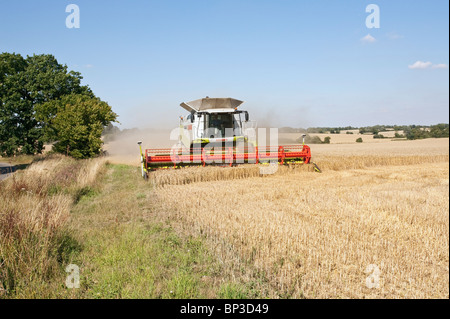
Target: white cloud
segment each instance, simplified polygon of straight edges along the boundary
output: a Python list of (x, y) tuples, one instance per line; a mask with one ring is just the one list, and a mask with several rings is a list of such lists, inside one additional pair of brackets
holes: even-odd
[(448, 65), (446, 64), (435, 64), (437, 65), (433, 65), (432, 68), (435, 69), (447, 69), (448, 67)]
[(364, 43), (372, 43), (376, 41), (376, 39), (372, 36), (369, 34), (365, 36), (366, 37), (361, 38), (361, 41)]
[(409, 69), (426, 69), (432, 66), (432, 64), (433, 63), (429, 62), (418, 61), (413, 64), (408, 66)]
[(413, 64), (408, 66), (409, 69), (426, 69), (430, 68), (437, 69), (444, 69), (448, 68), (448, 65), (446, 64), (433, 64), (432, 62), (428, 62), (418, 61)]
[(83, 66), (86, 68), (92, 68), (95, 66), (91, 64), (87, 64)]

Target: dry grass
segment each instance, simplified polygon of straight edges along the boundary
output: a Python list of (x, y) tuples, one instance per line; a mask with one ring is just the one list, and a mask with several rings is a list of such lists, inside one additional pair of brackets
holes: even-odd
[[(275, 175), (259, 178), (258, 168), (206, 168), (198, 177), (196, 169), (161, 171), (153, 176), (156, 183), (165, 186), (156, 188), (153, 195), (155, 210), (179, 220), (178, 228), (189, 234), (203, 234), (228, 270), (238, 277), (237, 269), (251, 269), (255, 275), (263, 273), (273, 288), (271, 297), (316, 298), (449, 298), (449, 292), (449, 177), (448, 152), (433, 156), (371, 156), (319, 157), (318, 163), (325, 170), (323, 174), (312, 173), (307, 169), (291, 169), (284, 167)], [(368, 289), (366, 268), (373, 263), (380, 268), (380, 288)]]
[(78, 161), (62, 156), (55, 155), (39, 158), (26, 170), (15, 174), (8, 179), (0, 183), (0, 296), (14, 297), (42, 297), (39, 287), (61, 269), (60, 264), (74, 244), (71, 240), (69, 232), (66, 226), (71, 207), (76, 200), (86, 193), (87, 188), (94, 186), (95, 178), (99, 173), (104, 165), (104, 160)]

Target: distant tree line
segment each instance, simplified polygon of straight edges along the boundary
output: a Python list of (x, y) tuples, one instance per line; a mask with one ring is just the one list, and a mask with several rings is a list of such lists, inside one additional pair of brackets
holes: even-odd
[(100, 153), (102, 144), (101, 135), (104, 127), (117, 120), (117, 116), (106, 102), (101, 101), (88, 86), (81, 85), (82, 76), (79, 72), (69, 71), (66, 65), (59, 64), (54, 56), (45, 54), (23, 57), (19, 54), (4, 53), (0, 55), (0, 156), (7, 156), (42, 153), (45, 143), (54, 143), (53, 150), (77, 158), (87, 158), (92, 157)]
[[(350, 126), (344, 127), (324, 127), (298, 128), (284, 127), (279, 129), (279, 133), (297, 133), (320, 134), (339, 134), (343, 131), (347, 131), (346, 134), (354, 134), (348, 131), (358, 130), (360, 134), (371, 134), (376, 139), (388, 138), (379, 132), (391, 131), (395, 132), (394, 138), (406, 138), (410, 140), (430, 138), (449, 138), (449, 124), (438, 124), (429, 126), (421, 125), (379, 125), (363, 127), (354, 127)], [(398, 132), (403, 131), (403, 134)]]
[(421, 139), (430, 138), (448, 138), (449, 136), (449, 124), (438, 124), (433, 126), (425, 127), (413, 127), (404, 130), (406, 138), (409, 140)]
[(306, 129), (302, 128), (283, 127), (282, 127), (278, 129), (279, 133), (306, 133)]
[(307, 133), (324, 134), (328, 134), (326, 133), (333, 134), (340, 134), (341, 131), (344, 131), (357, 130), (358, 128), (350, 126), (346, 126), (348, 127), (313, 127), (306, 129)]
[[(322, 142), (322, 139), (318, 136), (311, 136), (308, 134), (306, 134), (305, 139), (305, 143), (308, 144), (330, 144), (331, 140), (331, 137), (327, 136), (327, 138), (326, 136)], [(297, 143), (301, 143), (303, 142), (303, 138), (301, 137), (296, 140)]]

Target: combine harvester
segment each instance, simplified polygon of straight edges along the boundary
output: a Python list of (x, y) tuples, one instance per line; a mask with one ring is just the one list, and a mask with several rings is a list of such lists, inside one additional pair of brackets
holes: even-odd
[(142, 152), (142, 142), (138, 142), (140, 148), (143, 178), (147, 179), (150, 171), (163, 168), (176, 168), (195, 165), (200, 166), (212, 165), (229, 166), (248, 163), (255, 164), (277, 163), (282, 165), (287, 164), (312, 164), (316, 172), (321, 172), (316, 164), (311, 162), (311, 150), (304, 142), (305, 135), (303, 135), (303, 145), (293, 145), (273, 146), (258, 146), (256, 142), (256, 123), (249, 120), (248, 111), (238, 110), (243, 101), (230, 98), (206, 98), (179, 104), (190, 114), (184, 118), (180, 116), (178, 143), (171, 148), (161, 149), (147, 149)]

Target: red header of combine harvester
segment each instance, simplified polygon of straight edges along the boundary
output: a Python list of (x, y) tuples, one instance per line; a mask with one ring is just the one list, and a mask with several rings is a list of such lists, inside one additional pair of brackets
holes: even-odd
[(305, 145), (286, 145), (274, 147), (272, 146), (245, 148), (241, 149), (232, 147), (226, 148), (197, 148), (188, 150), (180, 148), (168, 149), (145, 149), (145, 167), (147, 170), (157, 167), (171, 165), (175, 168), (178, 166), (192, 165), (223, 164), (228, 165), (250, 163), (256, 164), (260, 163), (277, 162), (280, 164), (294, 163), (309, 164), (311, 159), (311, 151), (309, 146)]

